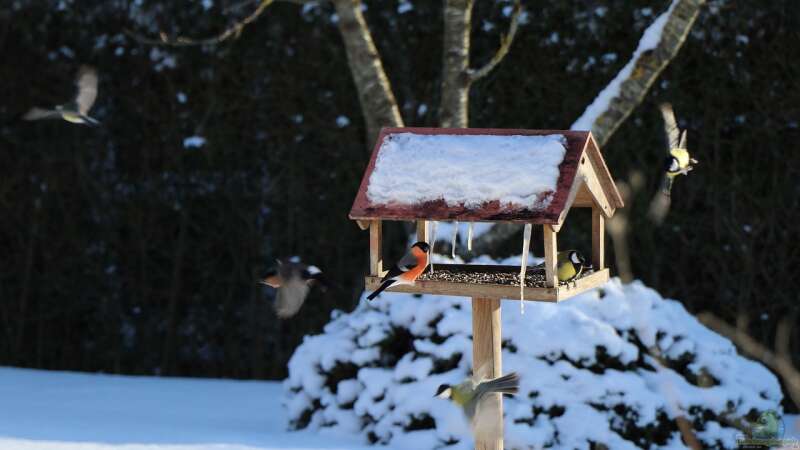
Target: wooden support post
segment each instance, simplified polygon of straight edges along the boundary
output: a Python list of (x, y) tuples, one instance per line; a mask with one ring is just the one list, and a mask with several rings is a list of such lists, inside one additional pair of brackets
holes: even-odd
[(383, 269), (382, 266), (382, 222), (379, 220), (372, 220), (369, 225), (370, 239), (370, 274), (373, 276), (382, 276)]
[[(473, 373), (480, 376), (494, 378), (502, 375), (501, 346), (502, 342), (501, 331), (501, 299), (477, 297), (472, 298), (473, 348)], [(503, 405), (501, 394), (493, 394), (494, 398), (485, 400), (484, 407), (493, 409), (494, 411), (481, 416), (481, 421), (491, 417), (498, 421), (494, 424), (481, 424), (499, 431), (499, 439), (486, 440), (476, 436), (475, 446), (476, 450), (503, 450)], [(482, 369), (484, 373), (479, 373)]]
[(550, 225), (543, 225), (544, 231), (544, 248), (545, 266), (546, 278), (545, 282), (547, 287), (558, 287), (557, 270), (557, 234)]
[(592, 262), (594, 270), (597, 271), (604, 269), (605, 253), (604, 243), (605, 235), (605, 218), (601, 210), (596, 206), (592, 206)]
[(417, 220), (416, 225), (417, 223), (417, 241), (428, 242), (429, 235), (428, 237), (427, 221), (423, 220)]

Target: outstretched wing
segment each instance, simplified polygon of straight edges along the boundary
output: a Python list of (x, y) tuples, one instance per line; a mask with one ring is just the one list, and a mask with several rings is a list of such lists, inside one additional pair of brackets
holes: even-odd
[(78, 88), (75, 100), (79, 113), (86, 115), (88, 113), (96, 99), (97, 95), (98, 76), (96, 71), (94, 68), (87, 66), (81, 66), (76, 77), (76, 84)]
[(667, 151), (673, 148), (679, 148), (680, 140), (680, 131), (678, 128), (674, 112), (670, 103), (662, 103), (660, 107), (664, 124), (665, 135), (667, 140), (668, 147)]
[(54, 110), (50, 110), (34, 107), (25, 114), (22, 118), (25, 120), (51, 119), (60, 117), (60, 113)]
[(275, 310), (278, 317), (282, 319), (288, 318), (295, 315), (299, 310), (304, 302), (309, 291), (309, 287), (305, 280), (303, 280), (298, 277), (292, 277), (284, 281), (284, 284), (278, 290), (275, 305)]

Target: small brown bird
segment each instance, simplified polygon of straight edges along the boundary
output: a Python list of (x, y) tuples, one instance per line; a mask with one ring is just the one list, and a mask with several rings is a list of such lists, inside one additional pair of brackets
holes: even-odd
[(98, 75), (94, 68), (87, 66), (81, 66), (77, 74), (75, 82), (78, 88), (77, 92), (73, 101), (62, 105), (58, 105), (51, 109), (46, 109), (35, 107), (28, 111), (22, 118), (26, 120), (53, 119), (62, 119), (72, 123), (90, 125), (98, 125), (101, 123), (88, 115), (89, 111), (95, 102), (97, 95)]
[(323, 290), (327, 287), (327, 283), (322, 274), (321, 270), (315, 266), (293, 261), (285, 262), (277, 261), (278, 266), (266, 274), (261, 283), (277, 289), (277, 294), (274, 307), (277, 316), (282, 319), (286, 319), (295, 315), (302, 306), (313, 284), (318, 283)]

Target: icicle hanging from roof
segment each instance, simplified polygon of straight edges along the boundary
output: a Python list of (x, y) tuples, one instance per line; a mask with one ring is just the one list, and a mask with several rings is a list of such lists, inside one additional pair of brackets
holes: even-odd
[(468, 224), (467, 239), (467, 249), (470, 253), (472, 250), (473, 227), (474, 222), (469, 222)]
[(530, 240), (532, 229), (532, 224), (525, 224), (524, 229), (523, 247), (522, 251), (520, 267), (520, 306), (521, 314), (524, 314), (524, 297), (525, 277), (530, 244)]
[(457, 239), (459, 228), (458, 230), (459, 222), (454, 220), (452, 224), (453, 226), (451, 240), (451, 255), (452, 259), (456, 259), (456, 249)]
[(430, 226), (429, 240), (430, 242), (429, 253), (429, 257), (430, 273), (433, 274), (434, 272), (433, 256), (436, 239), (437, 226), (438, 222), (434, 221), (427, 221)]

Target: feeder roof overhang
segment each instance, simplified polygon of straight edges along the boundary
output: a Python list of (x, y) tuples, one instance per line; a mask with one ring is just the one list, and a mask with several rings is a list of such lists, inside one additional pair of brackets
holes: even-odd
[[(380, 133), (349, 216), (353, 220), (413, 220), (508, 222), (561, 225), (567, 212), (581, 192), (585, 191), (594, 203), (599, 205), (604, 215), (610, 218), (616, 208), (623, 206), (623, 201), (604, 162), (598, 147), (589, 131), (457, 128), (384, 128)], [(543, 200), (532, 207), (491, 198), (485, 198), (477, 205), (448, 202), (443, 197), (413, 203), (390, 201), (374, 201), (375, 195), (371, 198), (368, 192), (380, 153), (387, 150), (384, 143), (396, 140), (392, 151), (404, 151), (396, 146), (398, 139), (391, 136), (405, 133), (422, 136), (445, 136), (457, 143), (460, 136), (563, 136), (562, 144), (564, 148), (563, 157), (558, 164), (555, 183), (538, 194)], [(519, 173), (518, 163), (513, 157), (504, 162), (510, 173)], [(447, 179), (431, 179), (426, 181), (434, 186), (447, 184)], [(467, 151), (493, 151), (489, 148), (478, 149), (466, 145)], [(469, 164), (469, 154), (464, 155), (463, 148), (461, 154), (465, 164)], [(552, 164), (553, 157), (545, 158)], [(412, 172), (409, 177), (416, 176)], [(491, 139), (484, 141), (491, 143)]]

